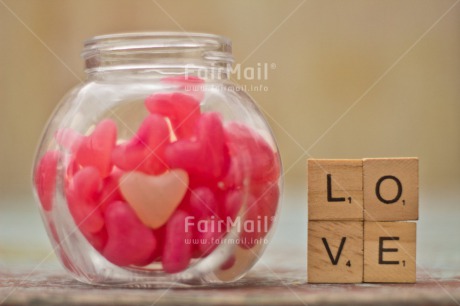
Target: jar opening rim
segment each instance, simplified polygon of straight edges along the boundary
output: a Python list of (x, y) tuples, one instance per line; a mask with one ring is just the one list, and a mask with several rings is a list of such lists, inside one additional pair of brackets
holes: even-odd
[(214, 34), (187, 32), (130, 32), (126, 33), (120, 33), (100, 35), (92, 37), (84, 42), (84, 49), (81, 55), (86, 59), (105, 51), (124, 51), (144, 49), (158, 50), (159, 52), (173, 48), (195, 49), (214, 50), (218, 49), (231, 54), (231, 40), (226, 37)]

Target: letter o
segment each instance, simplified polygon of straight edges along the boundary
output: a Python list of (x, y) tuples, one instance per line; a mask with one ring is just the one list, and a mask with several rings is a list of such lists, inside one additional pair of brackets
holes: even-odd
[[(398, 201), (400, 198), (402, 194), (403, 189), (402, 185), (400, 181), (397, 177), (389, 175), (388, 176), (384, 176), (382, 177), (377, 181), (375, 190), (377, 198), (383, 203), (386, 204), (392, 204)], [(397, 185), (398, 190), (397, 194), (393, 199), (389, 200), (384, 199), (381, 195), (380, 193), (380, 189), (381, 183), (388, 179), (390, 179), (395, 181)]]

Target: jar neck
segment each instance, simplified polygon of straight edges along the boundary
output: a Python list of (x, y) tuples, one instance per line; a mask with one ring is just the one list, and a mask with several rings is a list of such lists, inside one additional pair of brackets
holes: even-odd
[(208, 78), (227, 79), (233, 62), (231, 41), (224, 37), (210, 34), (186, 33), (153, 32), (151, 33), (134, 33), (114, 34), (94, 37), (85, 42), (84, 49), (82, 55), (85, 61), (85, 71), (91, 76), (104, 73), (124, 73), (132, 71), (139, 71), (163, 74), (172, 74), (193, 75)]

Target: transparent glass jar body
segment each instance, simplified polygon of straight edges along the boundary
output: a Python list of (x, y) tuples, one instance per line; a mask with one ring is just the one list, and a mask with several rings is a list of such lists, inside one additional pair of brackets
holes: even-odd
[(69, 92), (61, 102), (48, 123), (38, 150), (34, 167), (34, 187), (40, 206), (43, 220), (56, 254), (64, 266), (76, 279), (89, 284), (139, 286), (165, 286), (192, 283), (216, 283), (238, 280), (251, 268), (262, 254), (274, 231), (282, 187), (281, 165), (277, 147), (268, 125), (250, 97), (228, 80), (228, 70), (232, 62), (230, 41), (222, 37), (204, 34), (146, 33), (131, 33), (96, 37), (86, 42), (83, 56), (86, 62), (87, 80)]

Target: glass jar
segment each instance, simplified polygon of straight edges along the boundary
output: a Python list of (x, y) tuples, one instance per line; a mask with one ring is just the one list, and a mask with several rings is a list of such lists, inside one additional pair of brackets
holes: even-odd
[(129, 33), (94, 37), (86, 42), (82, 55), (86, 65), (87, 80), (69, 92), (58, 106), (47, 125), (38, 150), (34, 167), (34, 186), (45, 225), (56, 254), (66, 269), (78, 280), (92, 284), (147, 285), (226, 282), (239, 279), (250, 269), (262, 254), (273, 233), (282, 185), (281, 164), (276, 144), (268, 125), (250, 97), (229, 80), (232, 61), (231, 42), (224, 37), (206, 34), (162, 33)]

